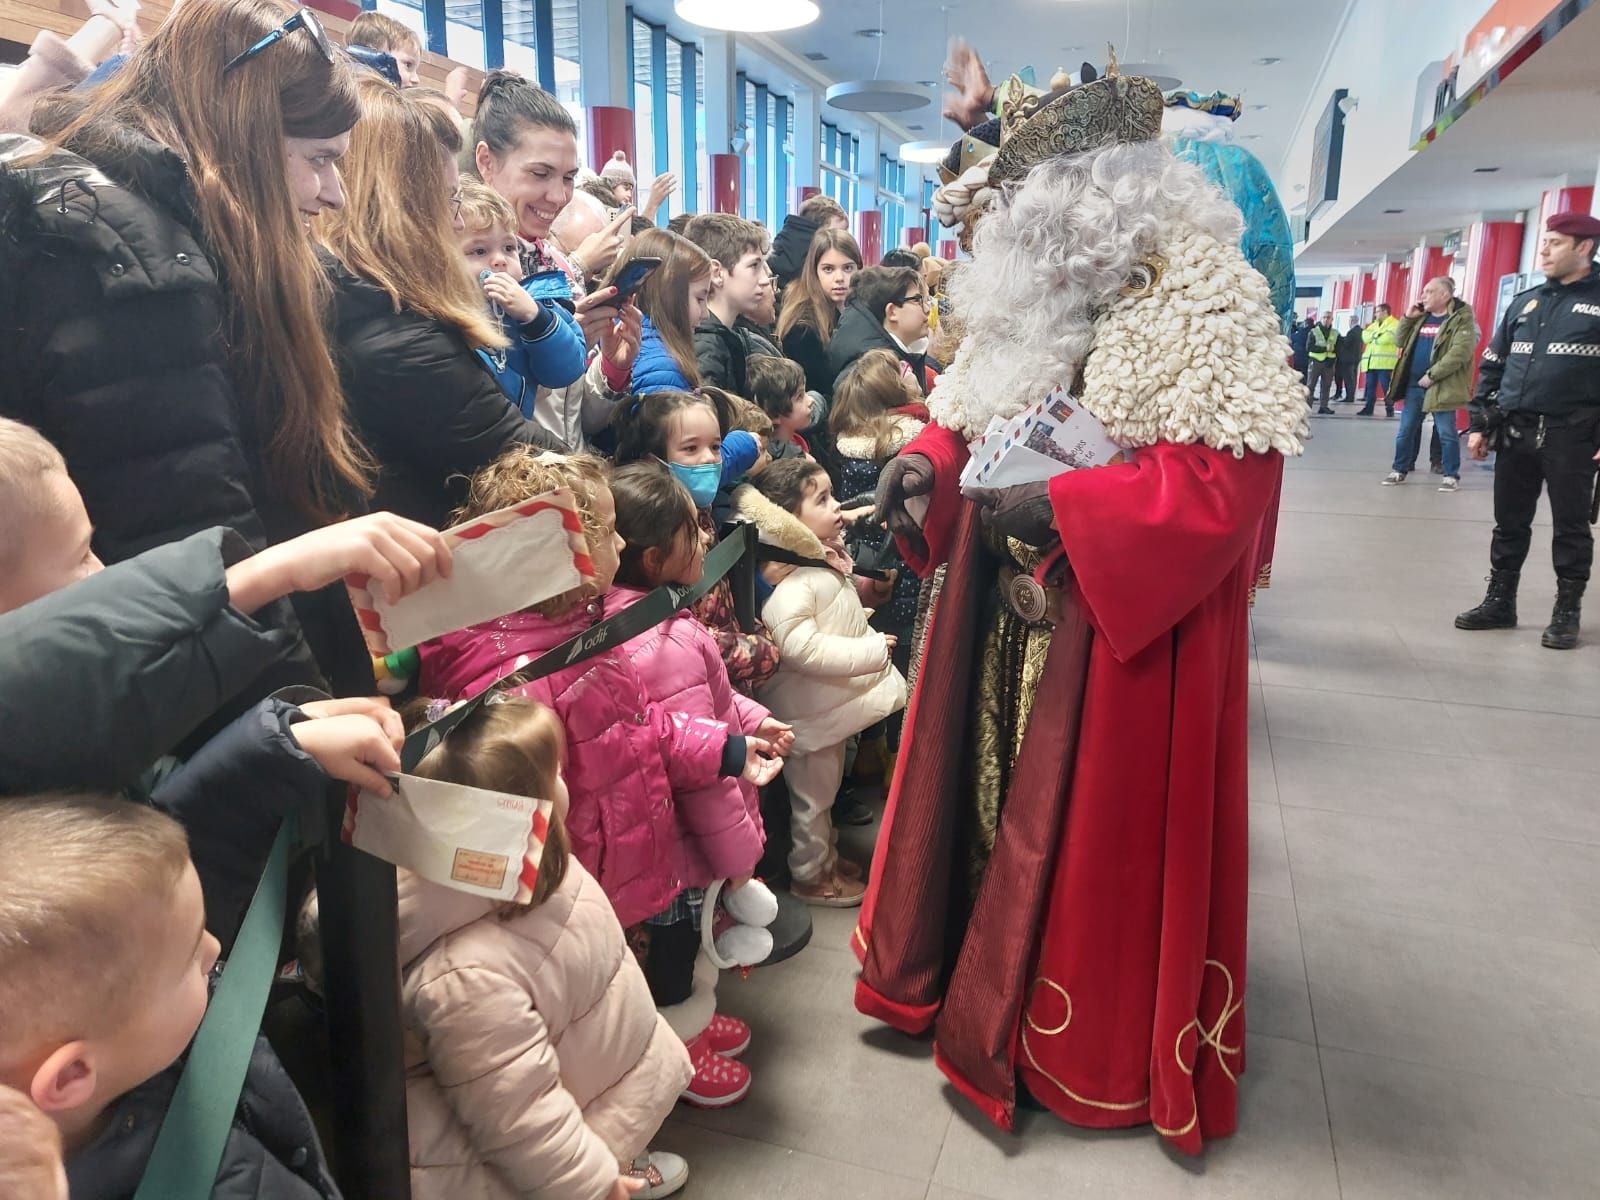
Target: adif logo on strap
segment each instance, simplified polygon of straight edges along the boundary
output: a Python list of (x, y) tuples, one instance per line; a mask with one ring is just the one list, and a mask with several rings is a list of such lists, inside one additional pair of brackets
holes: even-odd
[(1600, 305), (1581, 303), (1575, 303), (1572, 307), (1572, 312), (1579, 315), (1600, 316)]

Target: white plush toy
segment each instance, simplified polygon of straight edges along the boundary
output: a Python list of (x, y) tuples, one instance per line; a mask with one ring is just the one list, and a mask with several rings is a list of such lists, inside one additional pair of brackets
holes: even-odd
[[(776, 896), (763, 882), (753, 879), (737, 890), (726, 890), (724, 879), (713, 882), (706, 892), (702, 923), (702, 943), (709, 960), (720, 969), (755, 966), (766, 960), (773, 951), (773, 937), (768, 928), (779, 914)], [(723, 912), (734, 922), (717, 932), (717, 904), (720, 897)]]

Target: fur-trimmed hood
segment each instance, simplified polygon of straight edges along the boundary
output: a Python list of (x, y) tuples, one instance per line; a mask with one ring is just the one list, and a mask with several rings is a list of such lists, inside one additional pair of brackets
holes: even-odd
[(746, 484), (736, 489), (733, 495), (734, 512), (737, 516), (754, 524), (762, 542), (810, 559), (824, 560), (827, 549), (820, 539), (796, 517), (767, 498), (752, 485)]
[[(891, 431), (889, 440), (885, 450), (888, 457), (896, 454), (925, 428), (925, 422), (906, 414), (896, 414), (891, 419)], [(871, 434), (852, 434), (837, 437), (834, 442), (838, 453), (846, 458), (874, 461), (878, 456), (877, 440)]]

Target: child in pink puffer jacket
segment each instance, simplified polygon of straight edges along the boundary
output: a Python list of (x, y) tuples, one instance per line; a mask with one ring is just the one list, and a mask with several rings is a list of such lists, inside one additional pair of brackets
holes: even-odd
[[(709, 786), (725, 775), (767, 783), (782, 766), (769, 742), (730, 730), (726, 723), (672, 711), (653, 701), (630, 657), (618, 647), (509, 690), (551, 706), (566, 730), (565, 775), (572, 797), (567, 826), (574, 855), (600, 883), (625, 929), (665, 909), (683, 888), (681, 846), (672, 792)], [(480, 516), (559, 488), (570, 488), (577, 500), (596, 574), (589, 584), (538, 606), (443, 636), (420, 647), (422, 694), (455, 700), (469, 697), (525, 668), (547, 651), (597, 624), (604, 617), (602, 599), (613, 581), (622, 544), (615, 530), (615, 507), (601, 461), (585, 456), (562, 458), (519, 446), (472, 477), (466, 504), (454, 516), (458, 521)]]
[[(749, 1069), (732, 1060), (750, 1044), (750, 1030), (743, 1022), (715, 1011), (716, 970), (700, 951), (699, 923), (714, 916), (700, 911), (704, 888), (717, 879), (730, 880), (725, 896), (742, 891), (763, 851), (764, 838), (757, 787), (746, 780), (725, 778), (704, 787), (675, 790), (674, 797), (683, 844), (685, 890), (668, 910), (646, 922), (645, 974), (659, 1009), (688, 1045), (697, 1074), (683, 1098), (698, 1107), (723, 1107), (744, 1097), (750, 1085)], [(705, 547), (694, 503), (686, 488), (660, 463), (644, 459), (615, 469), (611, 482), (617, 509), (617, 530), (625, 543), (615, 585), (604, 601), (608, 617), (629, 607), (660, 585), (691, 586), (703, 576)], [(731, 729), (769, 741), (783, 754), (793, 742), (793, 731), (761, 705), (733, 689), (715, 637), (687, 608), (623, 646), (644, 680), (652, 700), (675, 711), (726, 723)]]

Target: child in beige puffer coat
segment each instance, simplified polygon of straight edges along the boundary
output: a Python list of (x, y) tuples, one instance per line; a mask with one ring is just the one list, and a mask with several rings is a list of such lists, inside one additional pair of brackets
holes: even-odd
[(842, 542), (845, 520), (825, 469), (810, 459), (787, 459), (774, 463), (733, 496), (737, 515), (756, 524), (763, 544), (805, 561), (801, 565), (770, 560), (762, 574), (773, 589), (761, 616), (780, 652), (778, 671), (756, 696), (779, 719), (792, 725), (794, 740), (784, 771), (791, 802), (793, 844), (789, 860), (794, 894), (812, 904), (834, 907), (859, 906), (865, 890), (857, 872), (844, 872), (834, 846), (831, 809), (843, 777), (847, 740), (905, 706), (907, 683), (890, 659), (896, 640), (872, 629), (852, 578), (853, 565)]
[(554, 800), (550, 829), (531, 904), (505, 903), (438, 886), (402, 870), (399, 880), (399, 914), (408, 1072), (407, 1094), (412, 1193), (416, 1200), (617, 1200), (630, 1196), (663, 1197), (680, 1190), (688, 1175), (681, 1157), (645, 1149), (692, 1075), (688, 1052), (656, 1011), (646, 981), (600, 884), (568, 852), (561, 821), (567, 794), (558, 769), (564, 734), (552, 711), (531, 700), (509, 696), (484, 705), (460, 724), (417, 766), (415, 774), (478, 788)]

